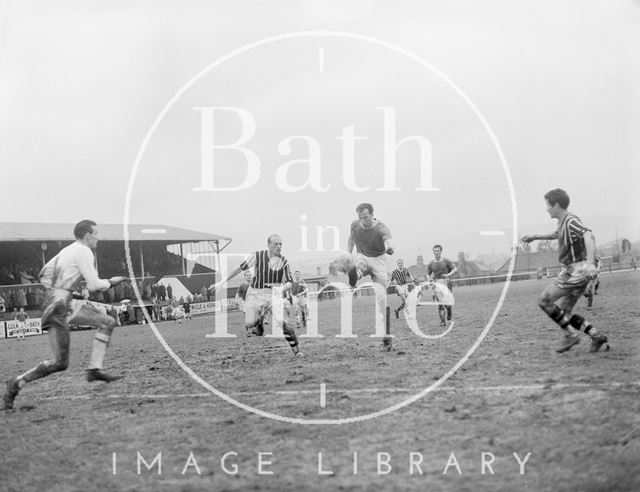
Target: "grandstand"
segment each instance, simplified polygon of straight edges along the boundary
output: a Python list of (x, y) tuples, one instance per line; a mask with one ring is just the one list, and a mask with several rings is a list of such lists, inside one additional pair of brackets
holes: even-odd
[[(203, 286), (209, 285), (215, 281), (215, 257), (231, 243), (230, 237), (200, 232), (170, 226), (136, 224), (128, 226), (128, 234), (131, 264), (139, 284), (160, 282), (164, 277), (172, 277), (172, 282), (178, 282), (193, 294), (200, 292)], [(39, 308), (42, 300), (42, 288), (37, 283), (37, 275), (42, 266), (63, 248), (74, 241), (73, 234), (74, 223), (21, 223), (1, 222), (0, 227), (0, 296), (4, 299), (6, 311), (22, 305), (31, 310)], [(106, 278), (115, 275), (131, 276), (127, 267), (123, 226), (119, 224), (99, 224), (99, 244), (96, 253), (97, 268), (101, 277)], [(132, 291), (122, 295), (133, 298)], [(18, 301), (24, 295), (25, 301)]]

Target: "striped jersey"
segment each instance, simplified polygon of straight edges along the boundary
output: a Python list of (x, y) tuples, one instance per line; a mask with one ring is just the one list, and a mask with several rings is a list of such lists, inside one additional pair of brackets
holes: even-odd
[(402, 269), (397, 268), (393, 270), (391, 276), (391, 280), (396, 282), (397, 285), (405, 285), (413, 280), (407, 268), (403, 267)]
[(239, 266), (244, 271), (253, 267), (255, 274), (251, 284), (252, 288), (261, 289), (271, 287), (275, 284), (280, 284), (293, 281), (288, 262), (284, 256), (274, 256), (270, 258), (268, 250), (261, 250), (250, 254)]
[(585, 232), (591, 229), (582, 224), (581, 220), (573, 213), (568, 213), (559, 224), (558, 229), (559, 261), (566, 266), (572, 263), (586, 260), (587, 256), (586, 249), (586, 245), (584, 239)]

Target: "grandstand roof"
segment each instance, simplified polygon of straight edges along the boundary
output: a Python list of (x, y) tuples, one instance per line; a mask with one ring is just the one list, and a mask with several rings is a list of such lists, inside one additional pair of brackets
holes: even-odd
[[(514, 272), (533, 271), (542, 268), (554, 267), (560, 265), (557, 251), (545, 251), (527, 252), (519, 250), (516, 256), (516, 260), (514, 268)], [(506, 273), (509, 268), (510, 260), (507, 260), (501, 267), (497, 269), (496, 273)]]
[[(74, 241), (73, 232), (75, 224), (63, 223), (36, 223), (0, 222), (0, 242), (31, 241)], [(128, 226), (129, 241), (160, 241), (171, 244), (208, 241), (227, 243), (232, 242), (230, 237), (223, 236), (163, 225), (149, 225), (133, 224)], [(100, 241), (124, 241), (123, 224), (102, 224), (98, 223)]]

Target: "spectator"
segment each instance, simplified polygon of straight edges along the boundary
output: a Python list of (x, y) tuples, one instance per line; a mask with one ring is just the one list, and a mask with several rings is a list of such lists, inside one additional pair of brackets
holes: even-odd
[(27, 307), (27, 303), (26, 294), (23, 288), (18, 291), (17, 302), (17, 307), (21, 308), (25, 308)]

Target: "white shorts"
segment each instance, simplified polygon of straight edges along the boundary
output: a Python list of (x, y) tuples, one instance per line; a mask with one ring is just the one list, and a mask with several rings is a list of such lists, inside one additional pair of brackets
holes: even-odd
[(373, 281), (382, 285), (386, 286), (388, 281), (387, 266), (387, 257), (386, 253), (376, 257), (368, 257), (360, 253), (356, 253), (353, 260), (356, 266), (363, 276), (369, 274)]
[(398, 296), (405, 297), (408, 295), (409, 291), (409, 284), (405, 284), (403, 285), (397, 285), (395, 286), (396, 292)]
[(284, 310), (289, 303), (284, 300), (279, 294), (274, 295), (272, 288), (257, 289), (249, 286), (245, 300), (244, 308), (245, 316), (245, 320), (247, 324), (252, 324), (256, 322), (261, 315), (265, 316), (271, 311), (273, 315), (273, 322), (280, 324), (283, 322)]

